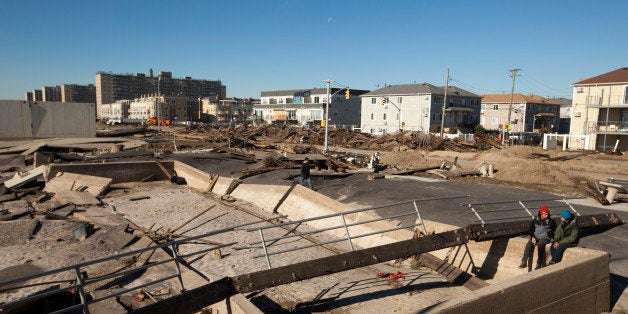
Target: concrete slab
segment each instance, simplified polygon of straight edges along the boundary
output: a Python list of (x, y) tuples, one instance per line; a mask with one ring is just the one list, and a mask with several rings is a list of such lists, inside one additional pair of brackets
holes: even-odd
[[(99, 163), (62, 164), (51, 164), (45, 176), (47, 178), (54, 178), (58, 172), (64, 172), (89, 175), (114, 179), (111, 184), (148, 180), (148, 181), (167, 180), (167, 177), (155, 161), (136, 161), (134, 162), (121, 162)], [(174, 168), (172, 162), (162, 162), (163, 166), (170, 169)]]
[(257, 205), (271, 213), (278, 203), (290, 188), (290, 186), (267, 185), (257, 184), (240, 184), (230, 195), (234, 197)]
[(100, 200), (95, 197), (87, 191), (59, 191), (55, 193), (55, 199), (62, 205), (70, 204), (79, 205), (98, 205), (101, 203)]
[(0, 221), (0, 247), (4, 247), (12, 245), (19, 245), (27, 243), (31, 236), (38, 223), (38, 221), (34, 219), (29, 219), (26, 220)]
[(225, 177), (221, 177), (223, 176), (219, 177), (214, 186), (212, 190), (213, 193), (220, 196), (225, 195), (231, 185), (236, 179), (237, 178)]
[(128, 220), (107, 208), (93, 207), (88, 207), (83, 211), (79, 212), (75, 212), (71, 215), (77, 219), (83, 221), (101, 225), (111, 226), (128, 225)]
[(62, 172), (58, 172), (54, 177), (49, 179), (45, 186), (44, 191), (50, 193), (55, 193), (63, 191), (82, 190), (82, 188), (87, 188), (84, 190), (95, 196), (100, 196), (109, 186), (113, 180), (112, 178), (99, 177), (81, 174)]

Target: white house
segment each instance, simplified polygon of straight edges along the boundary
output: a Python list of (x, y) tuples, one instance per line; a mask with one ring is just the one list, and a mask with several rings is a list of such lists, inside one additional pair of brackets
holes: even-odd
[[(376, 134), (410, 130), (414, 131), (435, 132), (440, 130), (445, 91), (445, 87), (438, 87), (428, 83), (419, 84), (392, 85), (361, 95), (361, 132)], [(447, 104), (445, 108), (445, 122), (444, 127), (447, 132), (452, 128), (461, 129), (470, 128), (479, 123), (481, 97), (480, 96), (454, 86), (449, 86), (447, 93)]]
[[(319, 124), (325, 117), (325, 111), (327, 100), (327, 89), (323, 88), (316, 89), (285, 90), (271, 91), (263, 91), (261, 94), (260, 104), (253, 106), (253, 111), (257, 118), (271, 123), (279, 121), (302, 125), (309, 124)], [(351, 127), (360, 124), (360, 100), (359, 96), (369, 91), (349, 89), (350, 97), (346, 99), (346, 89), (330, 88), (330, 94), (332, 95), (329, 107), (329, 124), (338, 127)]]

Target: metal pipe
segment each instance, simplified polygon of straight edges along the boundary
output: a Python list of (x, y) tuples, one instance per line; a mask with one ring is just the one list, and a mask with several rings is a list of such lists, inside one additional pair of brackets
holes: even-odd
[(173, 260), (174, 260), (178, 278), (180, 284), (181, 290), (180, 289), (181, 292), (185, 291), (184, 283), (183, 281), (179, 263), (177, 253), (178, 249), (176, 244), (172, 244), (171, 248), (173, 255)]
[(349, 247), (351, 251), (354, 251), (354, 248), (352, 243), (351, 238), (349, 231), (344, 215), (341, 215), (344, 226), (346, 232), (347, 240), (348, 238)]

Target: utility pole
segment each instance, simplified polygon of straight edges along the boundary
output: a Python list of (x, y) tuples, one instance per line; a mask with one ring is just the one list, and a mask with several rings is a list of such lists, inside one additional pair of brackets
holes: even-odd
[(161, 127), (160, 129), (161, 121), (161, 117), (160, 94), (160, 86), (161, 74), (158, 74), (158, 90), (156, 102), (157, 106), (157, 126), (158, 134), (161, 134)]
[(443, 104), (442, 108), (441, 125), (440, 136), (443, 137), (444, 135), (445, 112), (446, 108), (447, 100), (447, 96), (449, 77), (449, 68), (447, 68), (446, 84), (445, 88)]
[(515, 79), (518, 75), (516, 73), (522, 69), (516, 68), (511, 70), (510, 69), (512, 79), (512, 83), (509, 108), (508, 116), (507, 125), (504, 125), (503, 129), (502, 144), (503, 146), (505, 143), (505, 134), (506, 126), (512, 124), (511, 123), (511, 121), (513, 106), (513, 101), (514, 93)]
[(329, 105), (331, 101), (330, 90), (330, 83), (335, 81), (328, 79), (326, 80), (321, 80), (321, 82), (326, 82), (327, 84), (327, 97), (325, 113), (325, 131), (324, 146), (323, 153), (327, 154), (328, 150), (328, 130), (329, 120), (328, 122), (329, 116)]

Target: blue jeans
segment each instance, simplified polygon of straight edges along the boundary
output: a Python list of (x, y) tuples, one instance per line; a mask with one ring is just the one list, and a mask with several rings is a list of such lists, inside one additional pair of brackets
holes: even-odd
[(306, 178), (302, 177), (300, 177), (300, 182), (299, 180), (300, 185), (304, 185), (303, 184), (304, 179), (307, 183), (310, 189), (314, 189), (313, 188), (312, 182), (310, 177)]
[(567, 243), (565, 244), (561, 244), (556, 248), (554, 248), (553, 244), (550, 248), (551, 257), (552, 257), (551, 261), (555, 263), (557, 263), (561, 261), (563, 256), (564, 251), (568, 248), (578, 246), (574, 243)]

